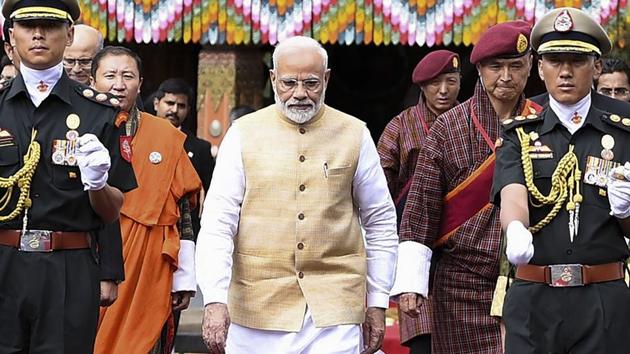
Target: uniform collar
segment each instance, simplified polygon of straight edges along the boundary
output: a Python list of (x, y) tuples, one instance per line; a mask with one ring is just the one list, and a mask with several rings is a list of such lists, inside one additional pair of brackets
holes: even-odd
[(61, 62), (50, 68), (42, 70), (37, 70), (29, 68), (23, 62), (20, 66), (20, 72), (22, 73), (25, 86), (34, 105), (38, 107), (44, 99), (48, 97), (61, 77), (63, 72), (63, 64)]
[[(608, 113), (597, 108), (599, 100), (598, 99), (598, 94), (591, 90), (591, 93), (581, 100), (585, 100), (588, 96), (588, 112), (581, 116), (585, 117), (581, 126), (589, 125), (601, 131), (605, 131), (605, 128), (602, 123), (600, 117), (606, 113)], [(553, 130), (558, 125), (562, 125), (566, 127), (561, 121), (556, 112), (551, 108), (552, 100), (557, 103), (549, 94), (549, 101), (548, 106), (549, 108), (545, 114), (544, 120), (539, 134), (545, 134)]]
[[(68, 104), (71, 104), (70, 97), (71, 85), (71, 81), (63, 71), (63, 66), (61, 66), (62, 71), (59, 78), (49, 91), (49, 95), (54, 95), (58, 97)], [(30, 92), (27, 87), (24, 76), (25, 71), (23, 71), (21, 65), (21, 69), (16, 77), (13, 81), (11, 86), (7, 94), (7, 99), (10, 99), (22, 92), (23, 92), (30, 97)]]
[[(588, 94), (575, 104), (569, 105), (562, 104), (557, 101), (550, 95), (549, 98), (549, 108), (555, 113), (561, 124), (565, 126), (569, 131), (572, 134), (584, 125), (591, 106), (591, 95)], [(576, 112), (579, 115), (583, 118), (579, 123), (572, 122), (572, 118)]]

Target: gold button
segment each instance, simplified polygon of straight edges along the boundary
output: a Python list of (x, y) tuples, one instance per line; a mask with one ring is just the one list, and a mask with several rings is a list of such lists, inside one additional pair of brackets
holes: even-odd
[(303, 220), (305, 217), (303, 213), (301, 213), (298, 215), (298, 219), (300, 220)]
[(305, 192), (305, 185), (303, 184), (299, 186), (299, 190), (303, 192), (304, 190)]
[(613, 114), (611, 115), (610, 115), (609, 119), (614, 122), (616, 123), (621, 121), (621, 117), (619, 115)]
[(305, 160), (305, 156), (301, 155), (300, 154), (299, 160), (300, 162), (304, 162)]
[(304, 273), (303, 272), (299, 272), (298, 275), (298, 276), (300, 279), (304, 278)]
[(297, 248), (300, 250), (303, 250), (304, 248), (304, 244), (301, 242), (297, 244)]

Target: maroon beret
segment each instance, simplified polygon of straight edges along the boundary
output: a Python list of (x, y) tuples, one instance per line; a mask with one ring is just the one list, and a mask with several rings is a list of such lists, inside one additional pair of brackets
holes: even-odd
[(412, 77), (413, 83), (418, 84), (431, 80), (441, 74), (451, 72), (458, 72), (460, 69), (460, 62), (458, 54), (447, 50), (436, 50), (425, 56), (416, 66), (413, 72)]
[(529, 38), (532, 27), (528, 22), (519, 20), (501, 23), (490, 27), (480, 38), (478, 42), (474, 47), (471, 53), (470, 60), (471, 64), (477, 64), (486, 59), (493, 58), (512, 58), (519, 57), (528, 53), (530, 48), (529, 42)]

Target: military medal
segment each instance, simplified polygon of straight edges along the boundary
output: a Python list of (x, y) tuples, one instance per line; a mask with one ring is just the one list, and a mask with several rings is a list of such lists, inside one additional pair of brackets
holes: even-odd
[(78, 139), (79, 133), (75, 130), (69, 130), (66, 134), (66, 139), (70, 140), (71, 141)]
[(593, 156), (588, 156), (584, 173), (583, 182), (587, 184), (596, 186), (601, 187), (606, 187), (608, 182), (608, 178), (610, 171), (617, 167), (622, 165), (620, 163), (609, 160), (604, 159)]
[(150, 162), (154, 164), (159, 164), (162, 160), (162, 156), (159, 152), (155, 151), (150, 153), (149, 158)]
[(607, 134), (601, 137), (601, 143), (604, 149), (603, 149), (601, 153), (601, 157), (606, 160), (609, 161), (613, 160), (614, 156), (612, 149), (614, 147), (615, 143), (614, 139), (611, 135)]
[(66, 123), (67, 127), (71, 130), (74, 130), (78, 128), (80, 124), (80, 118), (77, 114), (71, 113), (73, 114), (69, 114), (66, 119)]
[(64, 156), (63, 152), (59, 151), (55, 151), (52, 155), (52, 160), (53, 164), (58, 165), (63, 165), (64, 160)]

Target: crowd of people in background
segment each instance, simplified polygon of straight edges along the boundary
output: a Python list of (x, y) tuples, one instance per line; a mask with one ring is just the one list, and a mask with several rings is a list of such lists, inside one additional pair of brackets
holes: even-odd
[[(469, 59), (479, 76), (472, 96), (458, 103), (461, 81), (462, 57), (444, 48), (428, 53), (415, 67), (411, 81), (421, 89), (418, 103), (394, 116), (375, 145), (365, 123), (324, 103), (331, 73), (326, 50), (311, 38), (295, 36), (275, 46), (269, 78), (276, 103), (262, 109), (235, 106), (230, 113), (231, 124), (215, 160), (210, 143), (181, 128), (186, 119), (195, 119), (195, 90), (182, 78), (169, 78), (142, 99), (143, 59), (125, 46), (106, 45), (99, 30), (75, 22), (80, 12), (77, 0), (11, 0), (3, 2), (5, 55), (0, 62), (0, 174), (6, 191), (0, 222), (0, 353), (171, 353), (182, 313), (200, 287), (204, 302), (203, 339), (211, 353), (376, 353), (382, 345), (390, 297), (398, 303), (401, 341), (413, 354), (492, 353), (625, 353), (630, 329), (630, 291), (624, 280), (629, 250), (623, 236), (630, 234), (630, 147), (630, 68), (622, 59), (610, 57), (611, 43), (602, 27), (580, 9), (562, 8), (548, 12), (534, 27), (523, 21), (510, 21), (490, 27), (474, 46)], [(544, 81), (547, 93), (528, 99), (523, 91), (533, 71)]]

